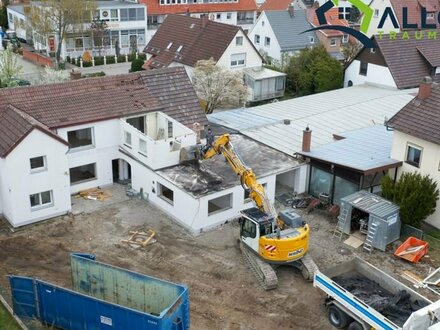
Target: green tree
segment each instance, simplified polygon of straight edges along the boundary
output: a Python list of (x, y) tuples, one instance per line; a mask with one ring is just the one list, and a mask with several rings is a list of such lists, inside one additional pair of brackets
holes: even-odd
[(356, 6), (352, 6), (350, 10), (350, 17), (349, 21), (353, 23), (357, 23), (359, 20), (361, 15), (360, 11)]
[(3, 31), (6, 31), (8, 28), (8, 22), (7, 11), (7, 7), (9, 4), (9, 0), (4, 0), (3, 2), (2, 0), (2, 5), (0, 9), (0, 25), (3, 29)]
[(311, 49), (303, 49), (298, 56), (291, 57), (288, 65), (285, 70), (287, 77), (287, 89), (298, 95), (307, 95), (336, 89), (342, 87), (343, 79), (343, 68), (340, 62), (330, 56), (322, 45)]
[(0, 87), (13, 87), (18, 86), (17, 77), (22, 70), (22, 66), (18, 64), (17, 59), (17, 55), (13, 51), (11, 45), (7, 49), (0, 53)]
[(132, 61), (131, 66), (130, 72), (135, 72), (145, 70), (141, 67), (143, 66), (145, 61), (143, 59), (139, 58)]
[(400, 180), (395, 183), (389, 176), (385, 176), (382, 180), (382, 193), (383, 197), (397, 204), (400, 208), (400, 216), (403, 223), (417, 227), (420, 227), (422, 223), (427, 217), (435, 212), (437, 201), (439, 197), (439, 191), (437, 187), (437, 183), (430, 177), (427, 175), (423, 176), (418, 173), (410, 173), (406, 172), (401, 175)]

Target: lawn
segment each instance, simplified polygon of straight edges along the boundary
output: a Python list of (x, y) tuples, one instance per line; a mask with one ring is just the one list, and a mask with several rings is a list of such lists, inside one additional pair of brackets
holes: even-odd
[(15, 330), (19, 330), (21, 329), (17, 324), (14, 319), (4, 307), (0, 302), (0, 321), (1, 329)]

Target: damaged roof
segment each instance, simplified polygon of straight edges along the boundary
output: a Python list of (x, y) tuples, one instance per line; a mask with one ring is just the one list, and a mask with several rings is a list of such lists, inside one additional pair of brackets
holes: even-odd
[(4, 157), (29, 131), (29, 126), (51, 132), (58, 128), (123, 117), (129, 115), (158, 111), (161, 111), (183, 124), (189, 126), (196, 122), (204, 126), (207, 122), (206, 116), (200, 107), (197, 97), (184, 68), (169, 68), (161, 70), (147, 71), (117, 76), (83, 79), (62, 83), (25, 87), (0, 89), (0, 116), (1, 120), (0, 151), (0, 157)]
[[(179, 188), (184, 190), (196, 198), (239, 185), (240, 183), (239, 179), (230, 166), (220, 154), (210, 159), (201, 161), (198, 165), (193, 163), (175, 166), (160, 170), (156, 172)], [(245, 164), (253, 170), (258, 179), (271, 175), (286, 172), (300, 166), (300, 162), (282, 153), (241, 135), (231, 134), (231, 139), (234, 149)]]

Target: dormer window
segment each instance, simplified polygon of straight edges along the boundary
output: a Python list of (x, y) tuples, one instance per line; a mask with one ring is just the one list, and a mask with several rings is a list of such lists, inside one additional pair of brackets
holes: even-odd
[(435, 70), (435, 75), (440, 75), (440, 67), (436, 67)]
[(173, 43), (174, 42), (170, 42), (167, 47), (166, 49), (168, 50), (172, 47)]
[(315, 41), (313, 36), (309, 36), (309, 43), (311, 44), (315, 43), (313, 42)]

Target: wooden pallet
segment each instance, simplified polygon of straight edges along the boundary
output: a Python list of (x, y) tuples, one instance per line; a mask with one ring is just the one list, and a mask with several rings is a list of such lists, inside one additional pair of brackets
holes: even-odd
[(130, 236), (128, 240), (123, 240), (120, 242), (126, 243), (130, 245), (135, 245), (143, 247), (147, 246), (149, 243), (153, 243), (152, 239), (157, 234), (152, 229), (148, 229), (147, 232), (131, 231), (129, 231)]

